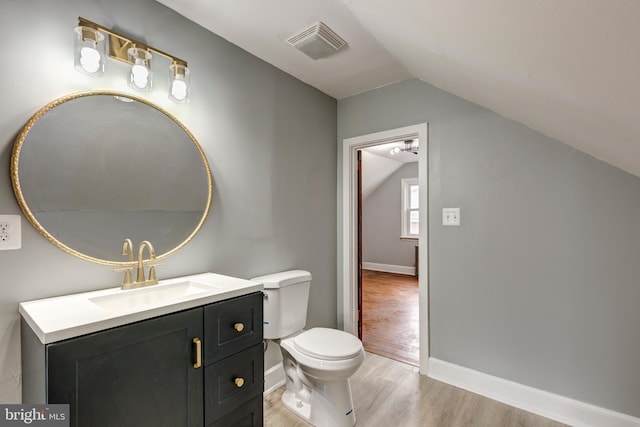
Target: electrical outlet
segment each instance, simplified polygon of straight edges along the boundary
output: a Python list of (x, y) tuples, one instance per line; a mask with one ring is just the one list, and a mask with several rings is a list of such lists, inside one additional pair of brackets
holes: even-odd
[(21, 248), (21, 223), (19, 215), (0, 215), (0, 250), (13, 250)]
[(460, 226), (460, 208), (442, 208), (442, 224), (445, 226)]

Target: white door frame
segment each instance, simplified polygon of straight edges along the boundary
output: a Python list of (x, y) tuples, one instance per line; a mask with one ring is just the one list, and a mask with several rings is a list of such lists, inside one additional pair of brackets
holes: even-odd
[(420, 246), (418, 263), (419, 273), (419, 363), (420, 374), (428, 375), (429, 339), (428, 308), (428, 155), (428, 123), (423, 123), (415, 125), (349, 138), (343, 140), (342, 201), (342, 222), (343, 226), (342, 239), (342, 262), (343, 268), (341, 273), (343, 288), (343, 329), (357, 336), (357, 176), (356, 152), (360, 149), (394, 141), (418, 138), (420, 144), (418, 165), (420, 223), (419, 238)]

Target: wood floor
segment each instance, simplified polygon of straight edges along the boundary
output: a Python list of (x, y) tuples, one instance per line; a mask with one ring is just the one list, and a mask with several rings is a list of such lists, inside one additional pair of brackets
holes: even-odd
[(419, 362), (419, 330), (418, 307), (418, 279), (412, 276), (367, 270), (363, 270), (362, 287), (362, 302), (363, 308), (362, 339), (364, 347), (368, 351), (417, 366)]
[[(351, 379), (352, 392), (357, 427), (527, 427), (559, 427), (564, 425), (501, 403), (420, 375), (416, 367), (367, 352), (365, 362)], [(305, 427), (310, 425), (292, 413), (281, 404), (281, 397), (284, 387), (265, 397), (265, 427)]]

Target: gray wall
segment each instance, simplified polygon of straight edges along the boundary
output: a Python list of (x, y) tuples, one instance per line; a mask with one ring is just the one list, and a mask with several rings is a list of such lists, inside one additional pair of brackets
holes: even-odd
[[(166, 78), (161, 70), (155, 75), (157, 90), (148, 94), (149, 99), (170, 111), (189, 128), (202, 145), (213, 170), (214, 200), (212, 211), (201, 231), (189, 245), (168, 259), (158, 271), (160, 279), (207, 271), (247, 278), (290, 268), (307, 269), (313, 273), (308, 324), (335, 327), (336, 213), (336, 101), (245, 52), (151, 0), (4, 0), (0, 6), (0, 64), (1, 113), (0, 118), (0, 164), (5, 172), (0, 184), (0, 214), (22, 214), (13, 195), (9, 178), (9, 159), (15, 136), (30, 116), (51, 100), (73, 92), (100, 89), (128, 90), (123, 86), (125, 67), (109, 60), (107, 76), (98, 80), (78, 74), (73, 68), (73, 31), (78, 15), (116, 29), (187, 60), (192, 71), (192, 101), (186, 105), (171, 104), (166, 98)], [(47, 242), (23, 217), (22, 250), (0, 252), (0, 402), (20, 402), (19, 302), (41, 298), (117, 286), (123, 278), (110, 267), (79, 260)], [(170, 64), (158, 58), (154, 64), (162, 69)]]
[[(415, 262), (414, 248), (418, 241), (400, 240), (401, 228), (401, 180), (405, 178), (418, 178), (418, 162), (404, 165), (383, 182), (370, 196), (363, 200), (363, 261), (398, 266), (413, 267)], [(367, 168), (367, 163), (363, 162), (362, 168)]]
[[(433, 357), (530, 386), (632, 415), (640, 417), (640, 309), (640, 226), (640, 179), (532, 130), (417, 80), (409, 80), (338, 101), (338, 141), (351, 137), (424, 122), (429, 122), (429, 248), (430, 350)], [(442, 227), (441, 222), (442, 207), (461, 207), (461, 227)]]

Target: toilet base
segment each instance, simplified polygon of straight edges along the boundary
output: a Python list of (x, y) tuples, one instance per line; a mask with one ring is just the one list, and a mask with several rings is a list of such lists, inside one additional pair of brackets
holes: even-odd
[(353, 427), (356, 422), (349, 381), (344, 381), (325, 383), (314, 383), (308, 403), (297, 397), (295, 392), (287, 383), (287, 388), (282, 396), (282, 401), (285, 407), (309, 423), (317, 427)]

